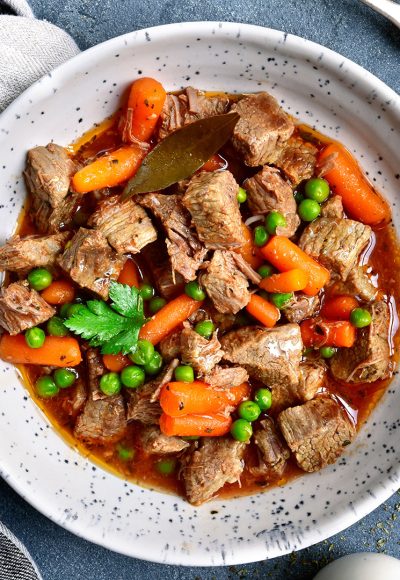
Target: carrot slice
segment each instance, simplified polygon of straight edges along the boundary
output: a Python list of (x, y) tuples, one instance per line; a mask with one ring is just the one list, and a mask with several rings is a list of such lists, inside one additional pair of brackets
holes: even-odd
[(139, 336), (143, 339), (149, 340), (153, 345), (157, 344), (170, 333), (173, 329), (181, 324), (195, 312), (200, 308), (203, 302), (194, 300), (185, 294), (182, 294), (168, 303), (160, 310), (141, 328)]
[(137, 140), (147, 142), (151, 137), (160, 115), (166, 98), (166, 92), (162, 85), (157, 80), (147, 77), (143, 77), (133, 82), (131, 87), (126, 110), (121, 121), (120, 127), (123, 141), (130, 142)]
[(125, 356), (121, 354), (113, 355), (107, 354), (102, 356), (104, 366), (109, 370), (113, 372), (119, 372), (123, 370), (128, 365), (132, 364), (129, 358)]
[(273, 328), (280, 317), (280, 312), (278, 308), (263, 298), (255, 294), (252, 294), (249, 303), (247, 304), (246, 309), (250, 314), (265, 326), (269, 328)]
[(198, 415), (188, 415), (177, 417), (172, 417), (164, 413), (160, 417), (159, 425), (163, 434), (169, 436), (205, 436), (210, 437), (223, 436), (229, 432), (232, 422), (231, 417), (219, 414), (211, 414), (206, 416)]
[(74, 190), (79, 193), (84, 193), (103, 188), (117, 186), (131, 178), (135, 174), (143, 159), (144, 153), (142, 149), (136, 145), (128, 145), (118, 149), (112, 153), (108, 153), (100, 157), (93, 162), (79, 170), (72, 178), (72, 185)]
[(242, 223), (242, 230), (245, 241), (244, 245), (241, 248), (237, 250), (251, 267), (256, 270), (260, 267), (264, 260), (259, 256), (258, 252), (258, 248), (254, 245), (252, 231), (246, 224)]
[(330, 276), (329, 271), (312, 258), (287, 238), (283, 236), (273, 236), (261, 250), (262, 255), (274, 266), (281, 272), (286, 272), (293, 269), (302, 269), (308, 274), (309, 278), (308, 284), (303, 290), (304, 293), (311, 296), (315, 295), (328, 283)]
[(320, 313), (322, 317), (332, 320), (349, 320), (350, 318), (351, 311), (355, 308), (359, 306), (359, 304), (356, 298), (352, 296), (344, 295), (340, 295), (329, 299), (325, 301), (322, 308)]
[(344, 208), (351, 217), (366, 224), (373, 225), (389, 221), (391, 217), (391, 211), (389, 206), (385, 200), (377, 193), (369, 183), (363, 174), (357, 162), (351, 154), (344, 146), (337, 142), (333, 142), (323, 149), (319, 157), (318, 164), (322, 165), (324, 161), (331, 157), (333, 162), (333, 167), (324, 174), (324, 177), (328, 182), (335, 193), (341, 196)]
[(220, 155), (216, 154), (215, 153), (200, 169), (200, 171), (206, 171), (210, 172), (218, 170), (226, 167), (227, 166), (227, 162)]
[(125, 263), (121, 272), (118, 278), (118, 283), (129, 285), (130, 287), (134, 287), (139, 288), (140, 284), (140, 277), (138, 269), (135, 263), (132, 259), (128, 259)]
[(75, 289), (73, 285), (70, 281), (66, 280), (57, 280), (52, 282), (48, 287), (41, 292), (41, 297), (48, 303), (54, 305), (59, 305), (71, 302), (75, 299)]
[(304, 321), (300, 324), (302, 339), (305, 347), (319, 347), (323, 346), (344, 347), (352, 347), (356, 338), (356, 328), (347, 321), (329, 321), (321, 319), (309, 319)]
[(0, 340), (0, 358), (8, 362), (15, 364), (23, 364), (44, 365), (62, 367), (73, 367), (78, 365), (82, 361), (81, 353), (78, 341), (74, 338), (70, 337), (65, 337), (47, 336), (42, 347), (34, 349), (28, 346), (22, 334), (11, 336), (5, 333)]
[(306, 271), (296, 268), (282, 273), (274, 274), (262, 280), (259, 285), (262, 288), (268, 292), (275, 293), (288, 293), (303, 290), (307, 285), (310, 279)]

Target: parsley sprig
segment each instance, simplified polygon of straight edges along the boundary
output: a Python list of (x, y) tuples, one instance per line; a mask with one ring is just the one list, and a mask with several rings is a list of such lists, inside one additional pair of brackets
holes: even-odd
[(89, 341), (90, 346), (101, 347), (101, 354), (128, 354), (136, 351), (140, 328), (145, 322), (142, 299), (137, 288), (111, 281), (109, 295), (111, 301), (110, 305), (100, 300), (89, 300), (78, 312), (67, 319), (64, 324), (71, 331)]

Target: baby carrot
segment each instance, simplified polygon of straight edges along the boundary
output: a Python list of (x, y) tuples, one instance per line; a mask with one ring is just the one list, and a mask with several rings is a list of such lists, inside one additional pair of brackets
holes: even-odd
[(307, 285), (309, 281), (308, 273), (303, 270), (296, 268), (288, 271), (272, 275), (260, 281), (259, 286), (268, 292), (275, 293), (288, 293), (303, 290)]
[(242, 231), (244, 240), (244, 244), (237, 250), (251, 267), (256, 270), (260, 267), (264, 260), (258, 255), (258, 248), (254, 244), (253, 235), (250, 229), (246, 224), (242, 223)]
[(25, 338), (22, 334), (11, 336), (7, 334), (3, 334), (0, 340), (0, 358), (8, 362), (15, 364), (26, 364), (41, 365), (63, 367), (73, 367), (78, 365), (82, 359), (79, 344), (75, 338), (69, 337), (65, 337), (47, 336), (42, 347), (38, 348), (30, 348), (26, 343)]
[(356, 328), (347, 321), (329, 321), (321, 319), (309, 319), (302, 322), (300, 326), (303, 343), (305, 347), (319, 347), (323, 346), (344, 347), (352, 347), (356, 338)]
[(131, 364), (130, 359), (126, 356), (121, 354), (113, 355), (107, 354), (102, 356), (104, 366), (109, 370), (113, 372), (119, 372), (123, 370), (127, 366)]
[(227, 162), (220, 155), (216, 154), (215, 153), (200, 169), (200, 171), (206, 171), (210, 172), (218, 170), (224, 168), (226, 168), (227, 164)]
[(332, 320), (349, 320), (350, 318), (351, 311), (359, 306), (357, 299), (352, 296), (344, 295), (340, 295), (327, 299), (324, 303), (320, 313), (322, 317)]
[(231, 417), (220, 414), (210, 414), (206, 416), (198, 415), (188, 415), (177, 417), (172, 417), (164, 413), (160, 417), (159, 425), (163, 434), (169, 436), (203, 436), (212, 437), (225, 435), (229, 432), (232, 422)]
[(263, 298), (255, 294), (252, 294), (249, 303), (247, 304), (246, 309), (250, 314), (265, 326), (269, 328), (272, 328), (280, 318), (280, 312), (278, 308)]
[(131, 287), (133, 286), (137, 288), (139, 287), (140, 283), (139, 271), (135, 263), (132, 259), (127, 259), (120, 274), (118, 278), (119, 283), (128, 285)]
[(74, 286), (70, 281), (66, 280), (57, 280), (52, 282), (48, 287), (41, 292), (41, 297), (48, 303), (54, 305), (59, 305), (71, 302), (75, 299), (75, 290)]
[(145, 77), (134, 81), (131, 87), (125, 114), (121, 123), (122, 137), (123, 141), (132, 142), (136, 140), (145, 142), (149, 140), (152, 135), (165, 101), (166, 97), (166, 93), (163, 87), (159, 82), (152, 78)]

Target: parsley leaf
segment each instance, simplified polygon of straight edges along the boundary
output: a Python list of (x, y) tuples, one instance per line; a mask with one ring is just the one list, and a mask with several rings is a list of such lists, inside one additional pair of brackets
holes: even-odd
[(75, 314), (67, 319), (64, 323), (67, 328), (76, 334), (89, 341), (90, 346), (101, 347), (102, 354), (128, 354), (136, 351), (140, 328), (142, 327), (145, 321), (142, 299), (137, 288), (111, 281), (109, 295), (111, 301), (110, 305), (100, 300), (90, 300)]

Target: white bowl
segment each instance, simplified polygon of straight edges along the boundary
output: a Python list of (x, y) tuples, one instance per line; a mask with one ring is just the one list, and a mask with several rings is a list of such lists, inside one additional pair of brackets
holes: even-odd
[[(356, 440), (336, 464), (316, 474), (304, 476), (285, 486), (258, 495), (229, 500), (218, 500), (196, 509), (180, 498), (136, 486), (99, 468), (66, 443), (52, 427), (20, 383), (14, 368), (1, 362), (0, 416), (1, 474), (30, 503), (54, 521), (80, 536), (116, 551), (143, 559), (173, 564), (196, 565), (240, 564), (278, 556), (320, 541), (344, 529), (371, 511), (398, 489), (400, 451), (397, 429), (400, 425), (400, 386), (397, 376)], [(0, 128), (1, 158), (0, 169), (0, 233), (3, 240), (11, 234), (25, 197), (22, 175), (27, 148), (53, 141), (65, 145), (116, 109), (121, 94), (133, 79), (141, 75), (155, 76), (171, 91), (189, 85), (214, 90), (220, 89), (232, 92), (270, 91), (290, 113), (346, 144), (357, 156), (379, 189), (392, 202), (396, 227), (400, 225), (400, 206), (394, 204), (399, 184), (400, 140), (394, 129), (400, 125), (399, 96), (363, 69), (329, 50), (303, 39), (272, 30), (241, 24), (207, 22), (175, 24), (134, 32), (111, 40), (84, 52), (45, 77), (27, 91), (2, 114)]]

